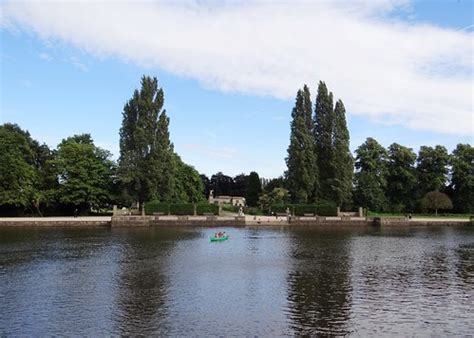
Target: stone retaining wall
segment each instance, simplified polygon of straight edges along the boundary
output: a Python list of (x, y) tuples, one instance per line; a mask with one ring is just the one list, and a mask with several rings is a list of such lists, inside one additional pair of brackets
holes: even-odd
[(104, 221), (85, 221), (87, 220), (81, 221), (54, 221), (50, 220), (46, 221), (37, 221), (33, 220), (29, 221), (28, 220), (16, 221), (8, 221), (2, 220), (0, 222), (0, 226), (9, 227), (110, 227), (112, 223), (108, 220)]

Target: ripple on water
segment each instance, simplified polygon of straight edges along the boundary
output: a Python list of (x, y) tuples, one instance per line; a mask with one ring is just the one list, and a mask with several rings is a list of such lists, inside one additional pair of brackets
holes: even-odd
[(73, 335), (94, 336), (98, 334), (188, 336), (205, 335), (270, 336), (293, 335), (382, 335), (407, 336), (421, 334), (440, 336), (471, 334), (474, 330), (472, 319), (474, 280), (474, 230), (458, 228), (416, 229), (314, 229), (300, 228), (224, 229), (232, 236), (229, 241), (212, 245), (208, 239), (215, 229), (54, 229), (44, 230), (20, 229), (0, 230), (0, 336), (30, 336)]

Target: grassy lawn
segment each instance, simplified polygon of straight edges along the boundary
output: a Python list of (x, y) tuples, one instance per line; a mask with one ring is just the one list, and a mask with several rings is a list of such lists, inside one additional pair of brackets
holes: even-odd
[[(418, 214), (411, 214), (413, 219), (414, 218), (432, 218), (455, 219), (468, 219), (472, 215), (468, 214), (458, 214), (442, 213), (438, 213), (438, 214), (437, 218), (434, 213), (420, 213)], [(393, 213), (377, 212), (373, 212), (369, 211), (368, 213), (368, 217), (376, 217), (393, 218), (397, 218), (404, 217), (408, 214), (402, 213)]]

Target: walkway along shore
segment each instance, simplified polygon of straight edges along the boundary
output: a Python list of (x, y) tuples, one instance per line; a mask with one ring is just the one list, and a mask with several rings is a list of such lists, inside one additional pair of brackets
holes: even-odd
[(112, 216), (103, 217), (6, 217), (0, 218), (0, 227), (122, 227), (137, 227), (170, 226), (213, 227), (235, 227), (258, 226), (298, 226), (302, 225), (313, 226), (424, 226), (442, 225), (447, 226), (474, 225), (474, 218), (469, 219), (465, 218), (414, 218), (410, 219), (402, 218), (386, 218), (340, 217), (322, 217), (318, 216), (308, 217), (292, 217), (289, 222), (286, 217), (258, 216)]

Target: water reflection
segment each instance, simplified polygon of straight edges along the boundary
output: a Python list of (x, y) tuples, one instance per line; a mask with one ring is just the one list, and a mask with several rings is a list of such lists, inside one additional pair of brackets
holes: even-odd
[(137, 229), (0, 229), (0, 336), (110, 335), (219, 336), (345, 335), (352, 334), (363, 336), (372, 335), (409, 336), (421, 334), (439, 336), (468, 335), (474, 332), (472, 317), (474, 281), (474, 228), (385, 228), (379, 229), (263, 228), (223, 229), (232, 236), (228, 242), (210, 243), (208, 238), (216, 229), (149, 228)]
[(350, 251), (348, 245), (349, 233), (333, 230), (329, 232), (321, 230), (300, 230), (294, 232), (291, 255), (294, 260), (294, 265), (288, 276), (288, 287), (289, 315), (292, 321), (292, 327), (298, 335), (313, 335), (317, 334), (346, 335), (351, 332), (349, 322), (351, 311)]
[(119, 262), (120, 269), (115, 281), (115, 289), (118, 295), (116, 300), (117, 306), (114, 318), (116, 329), (120, 335), (165, 335), (169, 332), (168, 317), (168, 290), (169, 286), (168, 261), (173, 255), (173, 249), (179, 240), (189, 239), (197, 236), (195, 232), (178, 231), (169, 229), (119, 229), (115, 231), (117, 245), (121, 246)]

